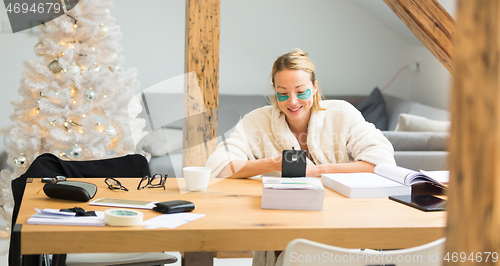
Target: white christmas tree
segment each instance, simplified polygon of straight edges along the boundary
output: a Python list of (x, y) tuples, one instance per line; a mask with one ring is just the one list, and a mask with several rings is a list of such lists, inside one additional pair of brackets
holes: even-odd
[(25, 61), (20, 87), (18, 91), (23, 98), (22, 102), (14, 102), (15, 109), (10, 118), (13, 122), (12, 126), (4, 130), (11, 142), (6, 148), (9, 162), (15, 171), (3, 170), (0, 174), (0, 183), (1, 191), (0, 204), (3, 208), (2, 216), (9, 221), (13, 206), (10, 181), (24, 173), (34, 159), (39, 155), (45, 153), (52, 153), (63, 159), (84, 160), (115, 157), (137, 152), (132, 136), (144, 136), (145, 120), (136, 117), (143, 110), (138, 99), (134, 95), (139, 87), (136, 77), (137, 69), (120, 69), (125, 57), (118, 55), (123, 48), (118, 41), (122, 36), (119, 26), (115, 24), (115, 19), (109, 14), (113, 6), (113, 0), (80, 0), (78, 5), (62, 16), (40, 26), (42, 33), (34, 49), (40, 60)]

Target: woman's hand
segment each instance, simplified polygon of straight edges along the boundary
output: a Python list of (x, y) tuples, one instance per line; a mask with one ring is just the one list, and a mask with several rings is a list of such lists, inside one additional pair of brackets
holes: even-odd
[(263, 159), (255, 160), (237, 160), (233, 161), (223, 168), (221, 172), (219, 173), (219, 177), (226, 178), (246, 178), (271, 172), (277, 171), (281, 171), (281, 167), (282, 155)]
[(282, 155), (277, 156), (266, 159), (269, 160), (273, 166), (274, 171), (278, 171), (281, 172), (282, 168)]
[(317, 165), (310, 164), (306, 165), (306, 177), (321, 177), (321, 176), (323, 169), (322, 165)]
[(321, 174), (326, 173), (345, 173), (364, 172), (368, 172), (373, 173), (374, 171), (375, 165), (367, 162), (362, 161), (343, 163), (330, 164), (308, 165), (306, 167), (306, 177), (321, 177)]

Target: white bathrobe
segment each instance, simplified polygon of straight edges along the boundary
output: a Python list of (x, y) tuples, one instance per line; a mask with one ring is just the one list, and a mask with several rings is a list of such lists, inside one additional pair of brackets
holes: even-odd
[[(373, 164), (386, 163), (395, 164), (393, 146), (373, 124), (366, 122), (360, 112), (347, 102), (339, 100), (326, 100), (319, 104), (327, 110), (321, 111), (312, 111), (308, 126), (307, 139), (307, 144), (309, 152), (307, 162), (309, 164), (320, 164), (343, 163), (357, 161), (365, 161)], [(225, 142), (221, 142), (206, 162), (206, 166), (212, 168), (212, 177), (217, 177), (221, 170), (233, 160), (253, 160), (273, 157), (281, 155), (283, 150), (300, 149), (299, 143), (289, 128), (284, 115), (278, 107), (266, 106), (248, 113), (236, 126), (235, 130)]]
[[(373, 164), (386, 163), (395, 164), (393, 146), (373, 124), (366, 122), (360, 112), (347, 102), (339, 100), (327, 100), (319, 104), (327, 110), (312, 112), (308, 126), (307, 143), (309, 152), (307, 162), (309, 164), (320, 164), (343, 163), (357, 161), (365, 161)], [(271, 157), (279, 156), (283, 150), (300, 149), (299, 143), (289, 128), (284, 115), (278, 107), (266, 106), (248, 113), (236, 126), (235, 130), (225, 142), (221, 142), (206, 162), (206, 166), (212, 168), (212, 177), (217, 177), (221, 170), (233, 160), (253, 160)], [(270, 266), (281, 265), (284, 259), (280, 254), (279, 259), (275, 257), (274, 251), (254, 251), (253, 266)]]

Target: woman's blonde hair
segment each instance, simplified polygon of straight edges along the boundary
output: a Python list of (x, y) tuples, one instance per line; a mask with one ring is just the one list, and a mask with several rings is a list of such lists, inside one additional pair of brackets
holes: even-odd
[[(268, 97), (268, 99), (273, 106), (278, 107), (277, 102), (277, 97), (275, 89), (275, 77), (276, 73), (282, 70), (288, 69), (293, 70), (301, 70), (306, 72), (311, 75), (311, 81), (314, 86), (316, 80), (315, 67), (309, 58), (307, 53), (300, 49), (295, 49), (290, 52), (280, 56), (276, 60), (273, 65), (271, 76), (272, 86), (274, 90), (272, 97)], [(321, 107), (319, 103), (323, 98), (320, 91), (319, 84), (318, 89), (316, 94), (314, 95), (313, 102), (312, 110), (317, 111), (326, 110)]]

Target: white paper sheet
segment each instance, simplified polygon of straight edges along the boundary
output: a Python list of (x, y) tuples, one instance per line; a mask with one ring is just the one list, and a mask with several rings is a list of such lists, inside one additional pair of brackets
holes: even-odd
[(168, 228), (172, 229), (205, 216), (205, 214), (191, 213), (176, 213), (172, 214), (164, 214), (145, 221), (141, 224), (147, 229)]

